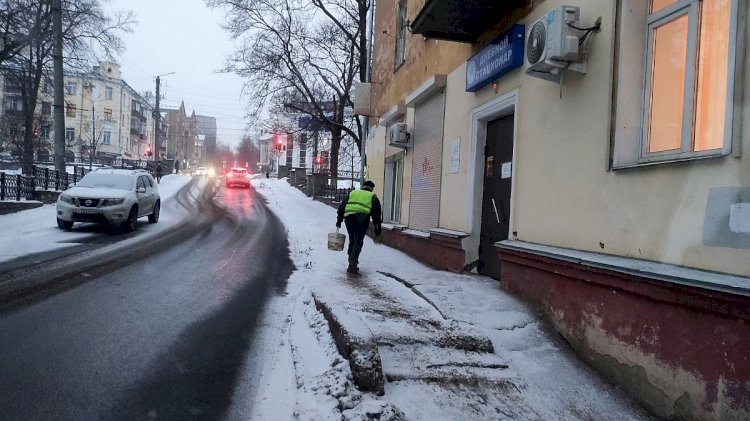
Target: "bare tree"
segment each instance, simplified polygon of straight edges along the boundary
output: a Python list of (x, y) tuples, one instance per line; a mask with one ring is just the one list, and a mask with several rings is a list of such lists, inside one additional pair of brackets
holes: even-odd
[(366, 51), (366, 19), (370, 0), (207, 0), (208, 5), (225, 8), (227, 19), (224, 27), (240, 44), (239, 50), (228, 58), (225, 69), (245, 78), (244, 90), (252, 100), (247, 114), (254, 122), (267, 108), (269, 100), (282, 103), (291, 110), (311, 116), (320, 122), (331, 134), (331, 177), (334, 184), (338, 174), (338, 154), (342, 139), (347, 136), (360, 145), (360, 120), (352, 115), (352, 98), (354, 82), (365, 78)]
[[(89, 122), (83, 125), (83, 131), (78, 140), (78, 144), (88, 158), (89, 164), (89, 168), (93, 164), (99, 150), (102, 146), (106, 144), (105, 140), (104, 122), (100, 119), (96, 118), (94, 122)], [(67, 138), (65, 143), (70, 142), (75, 145), (75, 141)]]
[[(216, 167), (224, 169), (229, 168), (234, 165), (235, 158), (235, 154), (230, 146), (226, 144), (221, 142), (217, 142), (216, 151)], [(226, 165), (226, 168), (223, 166)]]
[[(20, 89), (24, 119), (24, 138), (22, 152), (22, 165), (25, 173), (30, 173), (34, 158), (34, 121), (42, 80), (50, 75), (53, 50), (51, 0), (4, 0), (8, 4), (12, 4), (16, 14), (12, 23), (19, 26), (12, 32), (29, 35), (23, 39), (24, 45), (2, 63), (5, 77)], [(77, 0), (63, 2), (63, 34), (66, 66), (71, 69), (86, 69), (93, 58), (102, 53), (110, 58), (123, 47), (116, 33), (120, 30), (128, 30), (133, 20), (132, 13), (117, 14), (112, 18), (106, 15), (102, 9), (100, 0)]]
[(239, 166), (241, 166), (247, 162), (248, 168), (256, 168), (258, 163), (260, 160), (260, 151), (251, 138), (245, 135), (242, 139), (236, 149), (236, 154)]

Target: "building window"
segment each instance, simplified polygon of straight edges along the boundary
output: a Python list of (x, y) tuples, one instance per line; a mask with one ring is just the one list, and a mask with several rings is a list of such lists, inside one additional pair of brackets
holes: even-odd
[(111, 143), (111, 132), (109, 131), (104, 131), (103, 134), (103, 139), (102, 141), (104, 145), (110, 145)]
[(66, 91), (67, 95), (75, 95), (77, 92), (77, 82), (73, 81), (69, 81), (66, 85)]
[(386, 169), (384, 191), (384, 220), (390, 222), (396, 223), (400, 222), (401, 216), (401, 197), (403, 185), (403, 180), (404, 164), (403, 153), (399, 153), (386, 159)]
[[(623, 37), (619, 47), (621, 54), (620, 62), (632, 69), (643, 63), (641, 76), (622, 75), (618, 84), (617, 125), (613, 163), (614, 168), (659, 162), (725, 155), (731, 151), (734, 86), (738, 0), (626, 0), (622, 31), (630, 31), (638, 26), (639, 21), (646, 24), (647, 32), (640, 38), (645, 46), (641, 58), (634, 56), (640, 37)], [(637, 121), (631, 114), (640, 108)]]
[(648, 19), (649, 43), (647, 76), (644, 139), (645, 155), (667, 151), (694, 152), (723, 148), (727, 92), (730, 18), (730, 0), (682, 1), (652, 0)]
[(76, 115), (77, 108), (75, 104), (69, 104), (66, 104), (66, 117), (75, 117)]
[(51, 103), (49, 102), (42, 102), (42, 109), (41, 111), (43, 116), (47, 116), (51, 115)]
[(15, 96), (8, 96), (6, 102), (6, 110), (11, 111), (21, 111), (21, 101), (19, 97)]
[(394, 68), (397, 69), (403, 65), (405, 61), (406, 33), (409, 23), (407, 17), (407, 6), (406, 1), (402, 0), (398, 4), (396, 23), (395, 56), (395, 63)]
[(66, 127), (65, 135), (65, 139), (70, 142), (74, 141), (75, 137), (75, 128), (69, 128), (71, 127), (67, 128)]
[(104, 108), (104, 119), (107, 121), (111, 121), (112, 119), (112, 109), (108, 108)]
[(42, 92), (47, 93), (51, 93), (54, 91), (54, 87), (53, 83), (49, 80), (45, 80), (45, 81), (42, 87)]
[(105, 100), (112, 100), (113, 94), (113, 88), (109, 86), (106, 86), (105, 89)]

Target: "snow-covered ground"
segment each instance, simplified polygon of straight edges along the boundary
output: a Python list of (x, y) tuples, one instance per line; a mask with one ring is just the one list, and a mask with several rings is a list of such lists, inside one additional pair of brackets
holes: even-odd
[[(346, 254), (327, 250), (326, 234), (334, 229), (335, 209), (310, 199), (284, 181), (258, 177), (252, 183), (287, 228), (292, 258), (297, 269), (289, 279), (286, 294), (274, 298), (266, 307), (248, 363), (254, 364), (238, 379), (230, 420), (249, 412), (253, 419), (293, 420), (390, 419), (431, 420), (498, 419), (583, 419), (624, 420), (648, 418), (643, 412), (580, 362), (532, 310), (500, 288), (496, 281), (476, 275), (463, 275), (434, 270), (398, 251), (367, 239), (361, 259), (362, 278), (355, 282), (345, 276)], [(324, 298), (336, 311), (364, 325), (369, 334), (377, 337), (379, 353), (386, 379), (384, 396), (361, 391), (355, 386), (349, 363), (338, 351), (325, 317), (316, 307), (315, 298)], [(0, 217), (0, 263), (23, 255), (70, 246), (74, 238), (92, 233), (64, 232), (56, 228), (54, 204)], [(163, 177), (159, 187), (163, 202), (161, 219), (157, 225), (141, 224), (138, 234), (122, 242), (137, 242), (175, 226), (189, 214), (173, 197), (192, 177), (171, 175)], [(494, 353), (468, 352), (429, 343), (445, 329), (490, 338)], [(201, 179), (189, 194), (196, 199), (207, 180)], [(456, 381), (443, 381), (454, 376)]]
[[(326, 234), (334, 229), (335, 209), (311, 200), (282, 180), (255, 178), (253, 184), (287, 227), (292, 257), (297, 269), (290, 278), (286, 295), (275, 299), (267, 308), (261, 340), (254, 347), (263, 360), (255, 363), (265, 368), (252, 407), (253, 419), (374, 419), (446, 420), (457, 419), (594, 419), (623, 420), (648, 418), (645, 413), (579, 361), (533, 311), (500, 288), (497, 281), (480, 276), (455, 274), (431, 269), (395, 249), (366, 240), (361, 260), (362, 278), (354, 282), (343, 274), (346, 264), (346, 254), (327, 250)], [(384, 396), (361, 392), (354, 386), (350, 367), (337, 350), (326, 320), (314, 303), (320, 294), (342, 314), (366, 324), (368, 333), (378, 337), (378, 346), (386, 379)], [(404, 336), (429, 334), (430, 329), (414, 329), (414, 322), (393, 314), (414, 317), (425, 327), (464, 329), (491, 339), (495, 354), (481, 354), (425, 344), (422, 338), (412, 343)], [(467, 378), (478, 379), (475, 385), (463, 381)], [(412, 288), (403, 285), (396, 278), (408, 281)], [(452, 374), (458, 381), (446, 381)], [(440, 370), (449, 365), (453, 371)]]
[[(38, 208), (0, 216), (0, 249), (0, 262), (11, 260), (26, 255), (65, 248), (76, 245), (76, 240), (93, 234), (89, 232), (76, 231), (75, 226), (73, 231), (67, 232), (60, 230), (56, 223), (56, 204), (48, 204)], [(187, 213), (186, 209), (175, 204), (174, 195), (193, 178), (189, 176), (177, 175), (169, 175), (162, 178), (159, 188), (162, 204), (159, 223), (139, 226), (139, 231), (145, 231), (125, 241), (142, 241), (144, 236), (154, 235), (169, 229), (182, 220)], [(205, 180), (201, 180), (193, 189), (192, 195), (197, 198), (198, 194), (205, 184)]]

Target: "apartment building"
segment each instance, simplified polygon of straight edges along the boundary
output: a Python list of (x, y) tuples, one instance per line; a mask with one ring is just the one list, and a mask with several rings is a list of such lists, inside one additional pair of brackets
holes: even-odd
[[(140, 94), (123, 80), (119, 66), (113, 63), (102, 62), (89, 73), (65, 73), (65, 135), (68, 158), (74, 155), (75, 161), (87, 161), (92, 153), (95, 160), (101, 163), (108, 164), (117, 159), (146, 159), (146, 153), (152, 142), (154, 121), (149, 104)], [(51, 113), (53, 94), (52, 81), (47, 81), (42, 87), (41, 100), (41, 115), (49, 117)], [(43, 126), (42, 133), (46, 135), (48, 131)], [(53, 135), (49, 129), (50, 139)]]
[(747, 419), (750, 415), (750, 363), (746, 353), (750, 330), (750, 187), (747, 127), (750, 123), (748, 59), (743, 50), (748, 33), (745, 0), (616, 0), (532, 1), (380, 0), (375, 17), (371, 104), (374, 123), (367, 152), (369, 173), (384, 203), (384, 241), (435, 266), (456, 271), (471, 270), (499, 279), (502, 286), (539, 306), (578, 353), (660, 416), (705, 419)]

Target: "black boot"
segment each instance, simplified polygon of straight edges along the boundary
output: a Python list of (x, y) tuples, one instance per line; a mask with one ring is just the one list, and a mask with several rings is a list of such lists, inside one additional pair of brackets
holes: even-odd
[(350, 274), (355, 275), (359, 274), (359, 270), (356, 262), (350, 261), (347, 269), (347, 273)]

